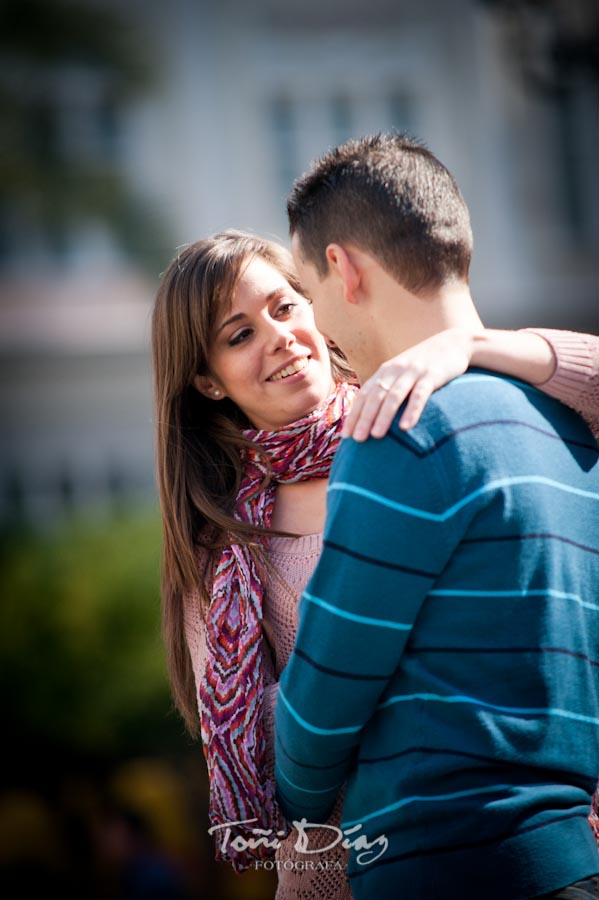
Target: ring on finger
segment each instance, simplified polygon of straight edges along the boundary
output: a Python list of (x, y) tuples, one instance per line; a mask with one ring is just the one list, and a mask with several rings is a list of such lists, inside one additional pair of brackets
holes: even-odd
[(383, 381), (379, 379), (378, 378), (375, 382), (376, 386), (380, 387), (383, 391), (387, 391), (390, 389), (391, 385), (387, 384)]

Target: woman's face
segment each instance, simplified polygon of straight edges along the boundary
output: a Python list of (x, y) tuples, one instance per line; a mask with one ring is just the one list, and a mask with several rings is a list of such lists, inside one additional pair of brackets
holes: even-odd
[(275, 430), (303, 417), (333, 392), (334, 387), (328, 351), (324, 339), (316, 329), (311, 305), (293, 289), (279, 271), (260, 257), (254, 257), (246, 266), (240, 279), (230, 308), (217, 321), (208, 361), (209, 375), (196, 377), (194, 383), (198, 390), (215, 400), (230, 397), (258, 429)]

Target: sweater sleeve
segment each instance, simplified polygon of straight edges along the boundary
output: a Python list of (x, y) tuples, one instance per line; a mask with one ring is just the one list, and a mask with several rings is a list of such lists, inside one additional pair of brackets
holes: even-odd
[(360, 444), (350, 439), (343, 441), (334, 465), (329, 486), (323, 551), (315, 572), (301, 600), (299, 626), (294, 652), (281, 678), (276, 713), (276, 775), (279, 803), (288, 819), (325, 822), (345, 777), (350, 773), (364, 726), (375, 714), (381, 697), (393, 676), (427, 592), (459, 541), (459, 528), (451, 528), (440, 512), (449, 505), (445, 492), (446, 481), (435, 460), (410, 446), (414, 432), (404, 438), (407, 447), (389, 437)]
[(525, 329), (543, 337), (550, 345), (556, 357), (556, 370), (550, 379), (537, 387), (574, 409), (584, 418), (595, 437), (599, 437), (599, 336), (566, 331), (536, 328)]
[[(206, 664), (206, 640), (204, 615), (201, 606), (200, 590), (196, 589), (184, 595), (183, 600), (184, 632), (193, 670), (199, 713), (199, 686), (203, 677)], [(195, 548), (198, 573), (205, 585), (210, 584), (213, 575), (210, 552), (198, 543)]]
[(191, 660), (196, 688), (196, 697), (198, 701), (198, 711), (200, 711), (199, 702), (199, 688), (204, 672), (206, 664), (206, 646), (205, 625), (200, 605), (200, 598), (198, 590), (184, 596), (184, 622), (185, 636)]
[(278, 683), (274, 683), (265, 686), (263, 697), (263, 724), (266, 743), (266, 768), (269, 779), (274, 782), (275, 772), (275, 733), (274, 729), (275, 711), (278, 689)]

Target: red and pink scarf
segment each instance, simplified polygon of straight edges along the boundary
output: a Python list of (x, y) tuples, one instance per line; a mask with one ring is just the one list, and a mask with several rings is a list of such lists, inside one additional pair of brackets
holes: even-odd
[[(238, 871), (248, 868), (253, 861), (272, 857), (272, 850), (262, 848), (245, 850), (245, 841), (252, 836), (251, 828), (284, 831), (288, 828), (275, 800), (275, 785), (266, 772), (266, 746), (262, 719), (263, 683), (262, 660), (263, 646), (262, 613), (264, 590), (264, 575), (246, 545), (232, 544), (224, 549), (216, 569), (206, 624), (207, 662), (204, 676), (200, 686), (201, 729), (210, 782), (210, 818), (212, 826), (224, 826), (217, 831), (217, 859), (228, 859)], [(331, 396), (307, 416), (277, 431), (245, 429), (241, 434), (260, 448), (241, 451), (245, 469), (236, 502), (235, 517), (244, 522), (270, 527), (277, 484), (328, 477), (333, 458), (340, 442), (343, 423), (358, 388), (342, 382)], [(226, 849), (221, 850), (227, 824), (249, 821), (248, 825), (230, 828)], [(265, 490), (259, 490), (268, 471), (272, 476)], [(256, 538), (265, 546), (268, 538)], [(264, 462), (264, 453), (268, 457), (269, 469)], [(235, 835), (241, 838), (236, 849)]]

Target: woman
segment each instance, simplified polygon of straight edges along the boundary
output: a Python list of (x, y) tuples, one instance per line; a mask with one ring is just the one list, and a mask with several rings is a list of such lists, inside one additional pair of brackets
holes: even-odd
[[(384, 365), (364, 387), (351, 418), (347, 417), (357, 390), (343, 357), (316, 332), (309, 303), (303, 298), (287, 252), (276, 244), (238, 232), (226, 232), (185, 248), (165, 272), (156, 300), (152, 334), (155, 378), (158, 478), (163, 519), (163, 623), (174, 699), (192, 735), (201, 732), (211, 785), (210, 815), (219, 855), (240, 870), (275, 853), (279, 872), (278, 898), (352, 897), (345, 874), (345, 851), (337, 844), (319, 855), (301, 855), (276, 806), (272, 773), (274, 746), (272, 722), (277, 682), (291, 652), (297, 624), (296, 602), (316, 563), (324, 524), (327, 474), (343, 428), (362, 440), (370, 428), (380, 437), (411, 388), (412, 395), (402, 415), (402, 427), (413, 426), (429, 393), (474, 363), (535, 382), (547, 381), (555, 365), (548, 339), (557, 347), (557, 371), (545, 388), (585, 412), (599, 360), (592, 361), (593, 338), (563, 334), (511, 333), (509, 345), (505, 333), (441, 334)], [(326, 847), (335, 832), (330, 827), (310, 835), (309, 848)], [(340, 801), (328, 825), (340, 822)]]

